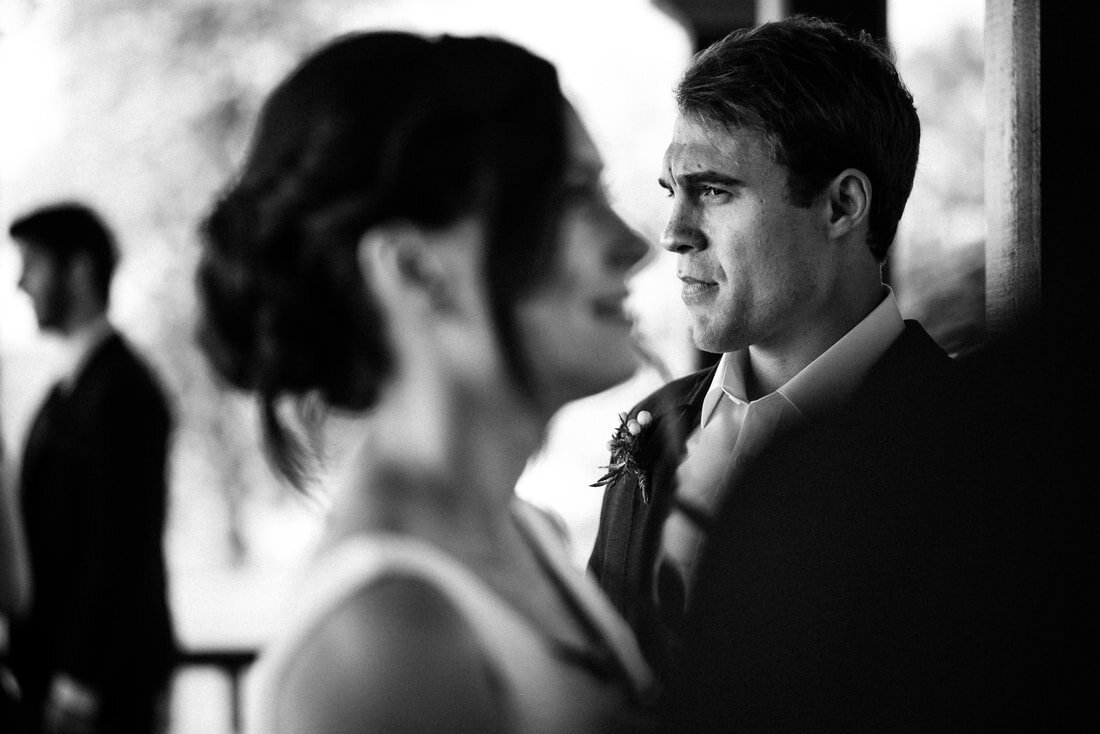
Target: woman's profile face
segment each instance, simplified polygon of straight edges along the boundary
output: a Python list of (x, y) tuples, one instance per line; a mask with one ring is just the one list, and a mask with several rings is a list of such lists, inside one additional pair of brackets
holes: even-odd
[(625, 279), (634, 266), (648, 253), (648, 246), (612, 211), (601, 181), (603, 162), (592, 140), (575, 112), (569, 107), (567, 114), (569, 159), (566, 170), (567, 197), (561, 226), (556, 268), (544, 283), (517, 307), (517, 324), (530, 360), (532, 377), (540, 395), (559, 404), (604, 390), (629, 378), (637, 367), (637, 358), (631, 337), (632, 323), (623, 306), (627, 293)]

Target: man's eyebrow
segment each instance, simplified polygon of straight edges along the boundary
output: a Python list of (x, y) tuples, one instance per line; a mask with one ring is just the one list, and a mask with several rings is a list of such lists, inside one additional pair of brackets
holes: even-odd
[(729, 186), (736, 186), (745, 185), (743, 180), (731, 175), (717, 171), (709, 170), (704, 170), (685, 174), (679, 177), (682, 182), (689, 185), (703, 183), (719, 184)]
[[(689, 173), (674, 177), (681, 185), (688, 186), (703, 184), (717, 184), (731, 187), (742, 186), (746, 183), (741, 179), (722, 172), (711, 170), (703, 170)], [(672, 189), (671, 184), (666, 176), (662, 176), (657, 179), (660, 186), (667, 189)]]

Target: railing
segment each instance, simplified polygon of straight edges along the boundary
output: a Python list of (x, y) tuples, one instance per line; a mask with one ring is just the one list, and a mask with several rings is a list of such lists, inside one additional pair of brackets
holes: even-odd
[[(254, 663), (258, 653), (258, 649), (242, 647), (207, 647), (180, 650), (178, 671), (188, 668), (216, 668), (228, 678), (230, 689), (230, 717), (231, 731), (238, 734), (242, 731), (243, 715), (243, 678), (250, 666)], [(0, 686), (12, 681), (7, 680), (6, 651), (0, 648)], [(11, 694), (17, 696), (17, 692), (13, 690)]]
[(230, 680), (230, 705), (231, 731), (237, 734), (242, 731), (243, 678), (248, 669), (254, 662), (258, 652), (255, 648), (211, 647), (207, 648), (194, 648), (181, 650), (179, 660), (179, 668), (212, 667), (219, 669)]

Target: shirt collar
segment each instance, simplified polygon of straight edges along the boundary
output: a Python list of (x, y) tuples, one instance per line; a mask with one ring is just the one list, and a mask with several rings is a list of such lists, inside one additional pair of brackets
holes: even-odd
[[(841, 338), (777, 390), (752, 402), (767, 400), (778, 394), (805, 416), (821, 414), (842, 403), (850, 397), (872, 367), (904, 330), (904, 323), (894, 295), (889, 286), (884, 286), (885, 296), (878, 306)], [(736, 402), (748, 404), (744, 378), (748, 364), (748, 349), (723, 354), (702, 404), (702, 426), (708, 423), (724, 392)]]

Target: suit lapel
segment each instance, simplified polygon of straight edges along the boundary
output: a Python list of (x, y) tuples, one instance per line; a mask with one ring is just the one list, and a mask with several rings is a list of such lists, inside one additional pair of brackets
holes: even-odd
[(57, 441), (57, 428), (61, 419), (60, 415), (65, 401), (64, 389), (60, 383), (55, 383), (48, 393), (37, 413), (27, 434), (22, 463), (22, 477), (21, 484), (23, 488), (37, 484), (37, 480), (42, 463), (50, 461), (51, 445)]
[(688, 436), (698, 423), (703, 398), (716, 368), (712, 367), (670, 383), (635, 407), (633, 414), (644, 410), (653, 414), (652, 434), (645, 442), (645, 448), (638, 460), (648, 479), (651, 501), (643, 502), (634, 477), (627, 472), (605, 490), (600, 525), (589, 566), (611, 600), (637, 631), (647, 613), (653, 552), (673, 488), (671, 482)]
[(647, 505), (634, 501), (633, 537), (629, 544), (628, 575), (636, 584), (634, 591), (639, 597), (640, 607), (644, 609), (650, 607), (652, 574), (663, 525), (675, 493), (675, 471), (683, 455), (687, 439), (699, 423), (703, 400), (716, 368), (712, 367), (687, 379), (680, 389), (667, 396), (666, 408), (659, 415), (657, 450), (649, 468), (652, 499)]
[(652, 464), (653, 486), (654, 499), (658, 504), (667, 505), (668, 499), (675, 490), (673, 479), (675, 470), (682, 458), (688, 438), (699, 424), (703, 400), (716, 368), (712, 367), (692, 377), (669, 403), (670, 407), (663, 411), (658, 429), (660, 433), (656, 457)]

